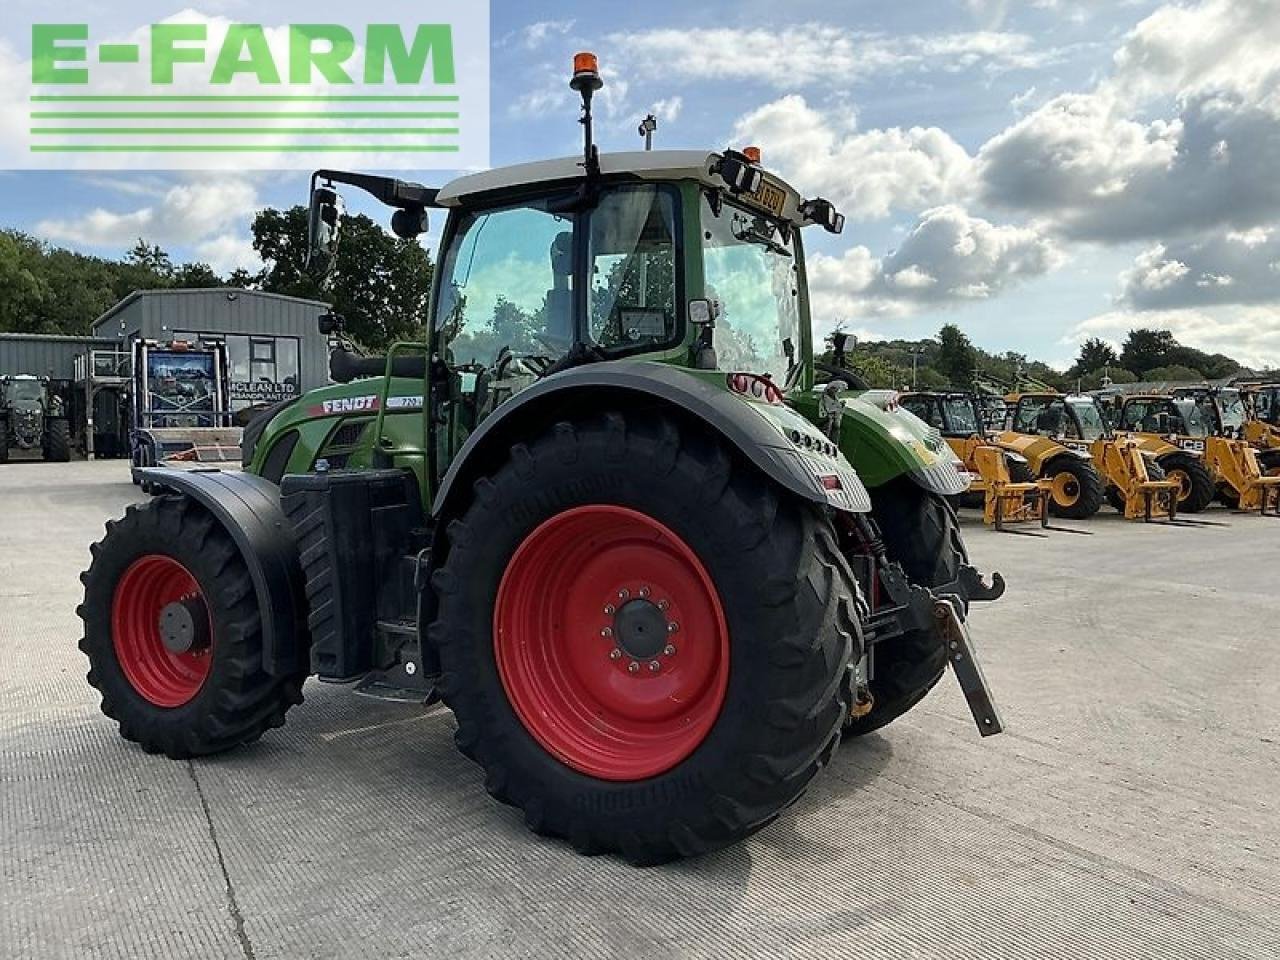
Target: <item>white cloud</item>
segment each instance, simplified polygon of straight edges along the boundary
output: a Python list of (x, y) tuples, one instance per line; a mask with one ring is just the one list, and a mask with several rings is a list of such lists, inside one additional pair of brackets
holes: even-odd
[(856, 132), (853, 114), (820, 113), (798, 95), (790, 95), (760, 107), (735, 121), (733, 142), (761, 146), (766, 167), (778, 171), (803, 192), (829, 197), (851, 219), (883, 218), (895, 210), (915, 210), (963, 198), (968, 189), (972, 158), (947, 133), (935, 127), (892, 128)]
[(1132, 269), (1122, 273), (1120, 303), (1139, 310), (1163, 309), (1221, 304), (1253, 304), (1280, 301), (1280, 274), (1273, 267), (1280, 258), (1280, 230), (1257, 228), (1251, 231), (1214, 234), (1175, 244), (1159, 244), (1138, 255)]
[(611, 34), (607, 38), (611, 54), (632, 76), (679, 80), (723, 79), (759, 83), (783, 89), (796, 89), (811, 85), (849, 84), (903, 72), (954, 72), (981, 65), (996, 69), (1027, 67), (1040, 63), (1048, 54), (1034, 52), (1030, 38), (1018, 33), (991, 31), (892, 35), (854, 31), (831, 25), (812, 23), (775, 29), (763, 27), (744, 29), (726, 27), (693, 29), (664, 28)]
[(195, 250), (198, 259), (208, 264), (218, 273), (225, 276), (237, 269), (244, 269), (255, 273), (263, 268), (263, 262), (254, 249), (252, 240), (247, 231), (224, 234), (202, 241), (196, 245)]
[(525, 27), (517, 32), (520, 44), (525, 48), (531, 50), (538, 49), (549, 41), (562, 38), (568, 34), (574, 26), (576, 21), (572, 19), (564, 20), (549, 20), (536, 22)]
[(119, 211), (99, 207), (72, 218), (50, 218), (36, 224), (35, 233), (43, 239), (75, 245), (121, 250), (129, 247), (140, 237), (162, 246), (194, 246), (220, 236), (235, 227), (247, 234), (247, 222), (260, 205), (256, 189), (250, 179), (244, 177), (209, 174), (171, 186), (153, 202), (131, 210)]
[(856, 246), (838, 256), (815, 254), (807, 264), (814, 318), (824, 326), (852, 316), (898, 316), (923, 309), (994, 297), (1014, 283), (1047, 273), (1062, 264), (1063, 256), (1051, 241), (1030, 228), (991, 223), (956, 206), (942, 206), (925, 212), (898, 248), (879, 260), (864, 246)]
[(1220, 308), (1163, 310), (1137, 313), (1125, 310), (1110, 311), (1090, 318), (1076, 325), (1064, 340), (1078, 344), (1088, 337), (1098, 336), (1116, 345), (1123, 341), (1129, 330), (1136, 328), (1168, 329), (1180, 343), (1211, 353), (1223, 353), (1254, 369), (1280, 369), (1280, 308), (1254, 306), (1227, 310)]

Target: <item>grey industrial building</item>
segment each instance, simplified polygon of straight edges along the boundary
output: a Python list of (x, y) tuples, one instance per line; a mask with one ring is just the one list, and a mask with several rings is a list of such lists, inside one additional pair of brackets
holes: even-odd
[(328, 348), (326, 338), (318, 332), (317, 318), (329, 308), (325, 303), (258, 291), (229, 288), (135, 291), (93, 322), (94, 340), (128, 341), (139, 338), (157, 341), (219, 339), (226, 344), (232, 410), (238, 410), (287, 398), (328, 383)]
[(225, 344), (231, 411), (241, 412), (287, 398), (328, 383), (328, 342), (318, 329), (318, 317), (329, 309), (328, 304), (271, 293), (233, 288), (135, 291), (92, 322), (92, 335), (83, 337), (30, 334), (0, 334), (0, 375), (30, 374), (49, 378), (70, 405), (78, 446), (111, 456), (125, 449), (130, 358), (134, 341), (217, 340)]

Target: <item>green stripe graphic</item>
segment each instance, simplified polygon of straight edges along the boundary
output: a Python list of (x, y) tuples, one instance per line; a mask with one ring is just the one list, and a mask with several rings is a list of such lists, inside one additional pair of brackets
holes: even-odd
[(250, 112), (224, 111), (197, 112), (187, 111), (95, 111), (89, 112), (31, 111), (31, 119), (187, 119), (194, 120), (217, 119), (437, 119), (457, 119), (459, 115), (455, 112)]
[(32, 102), (160, 102), (164, 103), (179, 102), (391, 102), (458, 102), (459, 97), (438, 95), (31, 95)]
[(30, 133), (34, 135), (230, 135), (257, 136), (296, 135), (355, 135), (368, 133), (400, 135), (410, 134), (433, 135), (453, 135), (459, 133), (459, 128), (399, 127), (284, 127), (261, 128), (223, 127), (213, 128), (200, 126), (182, 127), (47, 127), (31, 128)]
[(30, 151), (38, 153), (67, 152), (131, 152), (135, 153), (156, 152), (266, 152), (292, 153), (315, 152), (370, 152), (377, 153), (400, 152), (433, 152), (448, 153), (459, 152), (459, 147), (455, 145), (357, 144), (350, 145), (328, 144), (279, 146), (258, 144), (71, 144), (64, 145), (38, 144), (30, 146)]

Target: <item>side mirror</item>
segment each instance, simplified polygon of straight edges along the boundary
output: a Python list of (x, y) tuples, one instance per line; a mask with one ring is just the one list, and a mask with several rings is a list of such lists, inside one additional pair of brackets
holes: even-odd
[(839, 213), (830, 201), (820, 198), (804, 201), (800, 207), (800, 212), (805, 219), (821, 226), (828, 232), (834, 234), (842, 233), (845, 222), (845, 216)]
[(339, 245), (341, 222), (344, 212), (341, 196), (332, 187), (320, 186), (312, 189), (308, 226), (308, 243), (306, 268), (323, 282), (332, 270)]

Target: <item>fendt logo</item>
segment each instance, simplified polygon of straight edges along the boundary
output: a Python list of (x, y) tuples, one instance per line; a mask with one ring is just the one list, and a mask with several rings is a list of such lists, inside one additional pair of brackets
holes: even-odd
[[(460, 4), (379, 0), (375, 22), (353, 22), (348, 7), (323, 2), (270, 4), (270, 15), (278, 22), (238, 22), (188, 9), (176, 14), (150, 2), (127, 5), (130, 11), (73, 19), (77, 3), (57, 6), (57, 22), (26, 22), (20, 44), (11, 21), (0, 28), (0, 75), (28, 77), (30, 85), (0, 88), (0, 121), (5, 126), (0, 165), (7, 168), (60, 167), (168, 168), (259, 167), (307, 169), (337, 164), (371, 167), (454, 168), (488, 165), (488, 5), (485, 1)], [(26, 63), (13, 63), (14, 50), (29, 49)], [(145, 11), (163, 15), (134, 21)]]

